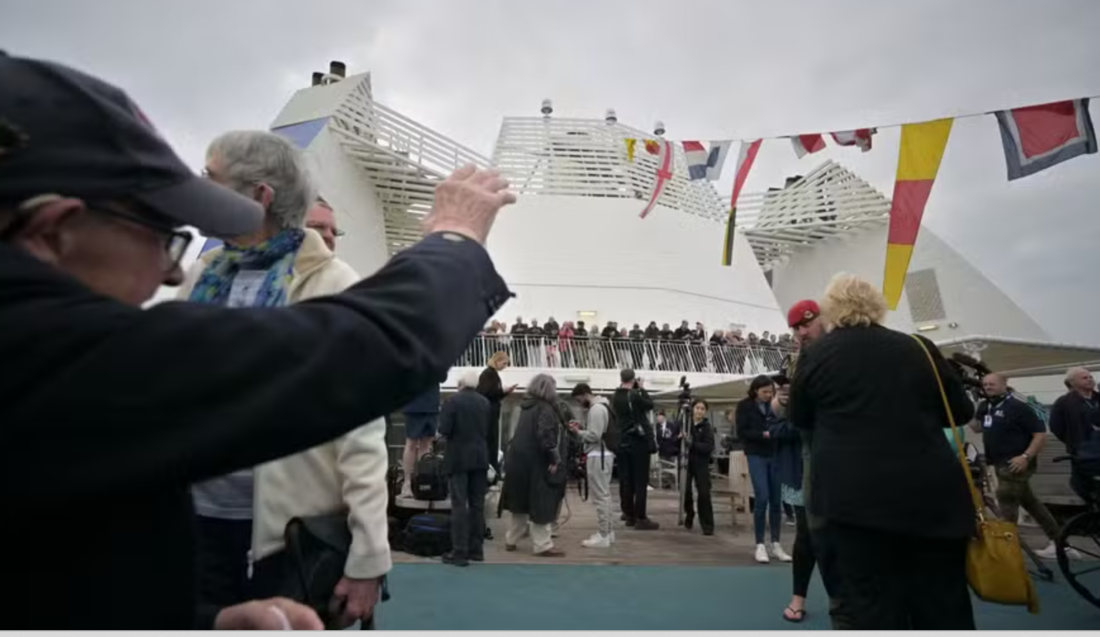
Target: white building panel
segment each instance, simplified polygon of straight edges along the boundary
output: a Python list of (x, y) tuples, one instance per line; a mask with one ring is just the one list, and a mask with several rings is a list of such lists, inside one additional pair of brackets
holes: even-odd
[(502, 275), (517, 295), (496, 318), (511, 324), (518, 317), (539, 319), (578, 320), (578, 312), (596, 312), (596, 318), (586, 317), (586, 323), (604, 325), (611, 319), (624, 328), (654, 320), (677, 327), (682, 320), (702, 321), (709, 331), (738, 324), (753, 332), (786, 330), (780, 310), (749, 245), (741, 235), (736, 236), (733, 266), (721, 266), (724, 225), (660, 205), (643, 221), (638, 215), (644, 204), (636, 199), (522, 195), (518, 203), (501, 213), (489, 241), (489, 250)]
[[(922, 315), (936, 315), (927, 290), (910, 289), (911, 277), (897, 309), (889, 314), (888, 325), (898, 330), (913, 331), (923, 327), (925, 335), (936, 341), (971, 335), (985, 335), (1042, 341), (1049, 340), (1042, 328), (1002, 291), (925, 225), (919, 234), (909, 269), (910, 274), (927, 270), (934, 271), (942, 309), (942, 319), (922, 320)], [(887, 227), (884, 223), (860, 233), (814, 243), (793, 253), (788, 262), (776, 265), (772, 272), (773, 289), (781, 305), (786, 307), (803, 298), (820, 298), (829, 280), (838, 272), (851, 272), (881, 286), (884, 273)], [(921, 306), (914, 308), (911, 304), (916, 297), (923, 299)], [(913, 309), (917, 310), (917, 321), (913, 317)]]

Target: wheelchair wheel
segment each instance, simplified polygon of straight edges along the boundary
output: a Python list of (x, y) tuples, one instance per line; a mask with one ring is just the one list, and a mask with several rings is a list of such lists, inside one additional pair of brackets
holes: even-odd
[[(1100, 511), (1088, 511), (1071, 518), (1063, 527), (1056, 543), (1058, 565), (1067, 583), (1080, 595), (1095, 606), (1100, 607)], [(1067, 553), (1071, 548), (1080, 554), (1079, 559), (1072, 559)]]

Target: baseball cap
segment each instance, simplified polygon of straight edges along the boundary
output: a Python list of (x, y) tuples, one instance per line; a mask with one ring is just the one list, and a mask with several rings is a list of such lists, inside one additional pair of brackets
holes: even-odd
[(229, 237), (255, 232), (263, 222), (263, 209), (257, 202), (193, 173), (176, 154), (124, 91), (99, 79), (60, 64), (35, 59), (15, 57), (0, 51), (0, 128), (6, 141), (0, 151), (0, 202), (15, 204), (39, 195), (56, 194), (94, 201), (124, 197), (132, 198), (175, 223), (193, 226), (208, 236)]
[(795, 328), (808, 322), (820, 316), (821, 312), (818, 303), (812, 300), (800, 300), (793, 305), (788, 312), (788, 324), (790, 328)]
[(573, 389), (571, 395), (573, 398), (593, 393), (591, 388), (589, 384), (581, 382), (577, 384)]

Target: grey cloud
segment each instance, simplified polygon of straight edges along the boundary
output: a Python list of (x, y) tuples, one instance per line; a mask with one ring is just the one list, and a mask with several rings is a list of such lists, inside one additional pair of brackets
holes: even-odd
[[(206, 142), (225, 129), (266, 127), (293, 91), (331, 59), (345, 59), (351, 72), (372, 71), (377, 99), (485, 154), (490, 153), (503, 115), (535, 115), (543, 97), (553, 97), (559, 116), (596, 117), (615, 106), (622, 122), (646, 129), (660, 117), (674, 139), (746, 137), (835, 130), (919, 120), (1100, 93), (1100, 42), (1092, 33), (1100, 18), (1100, 4), (1091, 0), (917, 0), (762, 3), (703, 0), (676, 5), (656, 0), (621, 0), (356, 2), (352, 0), (193, 0), (175, 3), (140, 0), (0, 0), (0, 45), (11, 52), (57, 58), (108, 78), (128, 89), (191, 164), (199, 166)], [(1081, 292), (1100, 269), (1100, 224), (1096, 220), (1100, 155), (1082, 158), (1009, 185), (994, 119), (958, 120), (924, 220), (991, 277), (1060, 340), (1098, 343), (1090, 317), (1100, 315), (1100, 302)], [(898, 129), (881, 130), (871, 154), (836, 148), (797, 162), (786, 141), (766, 141), (747, 187), (753, 191), (782, 183), (783, 176), (806, 172), (826, 157), (834, 158), (890, 196), (896, 167)]]

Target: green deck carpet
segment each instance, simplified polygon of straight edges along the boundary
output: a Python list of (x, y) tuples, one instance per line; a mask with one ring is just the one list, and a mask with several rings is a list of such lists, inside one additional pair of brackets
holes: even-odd
[[(790, 566), (722, 567), (548, 565), (510, 565), (476, 564), (464, 569), (436, 564), (400, 564), (390, 576), (393, 599), (380, 608), (378, 628), (385, 630), (415, 629), (420, 630), (719, 630), (742, 629), (829, 629), (824, 592), (816, 573), (811, 587), (807, 619), (800, 625), (783, 621), (782, 611), (790, 596)], [(1043, 613), (1032, 617), (1025, 610), (975, 602), (978, 629), (996, 630), (1094, 629), (1100, 625), (1100, 612), (1059, 581), (1039, 584)]]

